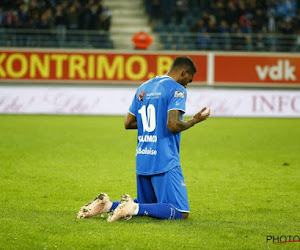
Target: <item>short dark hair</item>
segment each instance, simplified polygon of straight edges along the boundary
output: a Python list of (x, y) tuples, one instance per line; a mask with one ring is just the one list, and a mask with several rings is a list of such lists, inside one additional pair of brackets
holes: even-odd
[(181, 57), (176, 57), (173, 62), (171, 66), (171, 69), (176, 68), (182, 68), (187, 69), (190, 73), (194, 74), (198, 71), (197, 70), (194, 64), (194, 63), (189, 57), (185, 56), (179, 56)]

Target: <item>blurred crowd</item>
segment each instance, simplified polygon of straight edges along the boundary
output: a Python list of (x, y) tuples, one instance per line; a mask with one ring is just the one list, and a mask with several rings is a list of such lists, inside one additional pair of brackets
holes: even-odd
[(300, 0), (212, 0), (208, 1), (202, 0), (144, 0), (148, 12), (152, 19), (162, 21), (165, 25), (173, 21), (178, 25), (183, 22), (187, 24), (189, 31), (215, 33), (267, 33), (272, 33), (293, 34), (300, 31)]
[(104, 7), (102, 0), (13, 0), (15, 1), (7, 0), (0, 0), (0, 27), (8, 28), (29, 29), (53, 29), (57, 28), (61, 29), (78, 30), (104, 30), (108, 31), (110, 29), (111, 13), (109, 9)]

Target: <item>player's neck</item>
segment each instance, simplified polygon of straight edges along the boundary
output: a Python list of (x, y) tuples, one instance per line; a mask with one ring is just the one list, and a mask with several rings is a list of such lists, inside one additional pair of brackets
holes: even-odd
[(172, 78), (173, 80), (177, 82), (177, 79), (175, 74), (169, 71), (169, 73), (168, 71), (165, 75)]
[(169, 71), (169, 73), (168, 71), (165, 75), (170, 77), (176, 82), (179, 84), (180, 84), (179, 81), (179, 79), (178, 74), (174, 73)]

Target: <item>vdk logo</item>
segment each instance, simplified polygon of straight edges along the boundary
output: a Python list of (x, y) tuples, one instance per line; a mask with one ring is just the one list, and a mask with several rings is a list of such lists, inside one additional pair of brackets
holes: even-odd
[(260, 80), (265, 80), (268, 75), (272, 80), (276, 81), (283, 80), (290, 80), (295, 81), (296, 77), (294, 73), (296, 68), (295, 66), (291, 66), (289, 60), (278, 60), (276, 65), (269, 67), (271, 66), (267, 66), (261, 67), (263, 66), (257, 65), (255, 68), (257, 73)]

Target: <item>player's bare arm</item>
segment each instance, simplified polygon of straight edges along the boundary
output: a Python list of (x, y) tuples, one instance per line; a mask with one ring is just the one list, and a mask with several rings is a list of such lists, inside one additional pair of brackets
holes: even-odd
[(125, 128), (128, 129), (137, 129), (137, 121), (135, 116), (129, 112), (128, 112), (125, 118), (124, 125)]
[(210, 113), (210, 109), (206, 110), (208, 109), (205, 107), (203, 109), (194, 115), (192, 119), (187, 121), (181, 120), (181, 111), (177, 110), (171, 110), (168, 112), (167, 125), (168, 128), (171, 132), (176, 133), (186, 130), (198, 123), (205, 120), (209, 117)]

